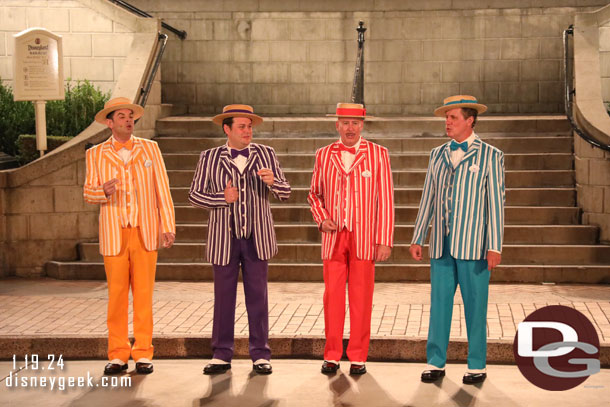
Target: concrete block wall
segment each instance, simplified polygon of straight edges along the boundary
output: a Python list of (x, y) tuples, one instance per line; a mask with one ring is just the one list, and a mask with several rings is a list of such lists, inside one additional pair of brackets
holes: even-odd
[(588, 224), (600, 226), (600, 240), (606, 244), (610, 243), (610, 152), (605, 152), (598, 148), (593, 147), (579, 137), (575, 135), (575, 163), (578, 205), (583, 211), (583, 224)]
[(370, 113), (377, 115), (429, 115), (448, 94), (461, 93), (473, 94), (488, 105), (492, 113), (562, 113), (562, 31), (572, 23), (575, 12), (597, 9), (608, 2), (570, 0), (542, 1), (504, 0), (461, 1), (439, 0), (422, 2), (413, 0), (368, 2), (335, 0), (302, 2), (250, 1), (193, 1), (133, 0), (133, 4), (190, 34), (185, 42), (170, 36), (171, 43), (163, 63), (163, 98), (165, 102), (186, 106), (189, 113), (211, 114), (219, 112), (225, 104), (236, 102), (252, 104), (257, 111), (266, 114), (322, 114), (332, 111), (336, 102), (347, 100), (350, 95), (357, 51), (357, 22), (362, 19), (367, 27), (365, 49), (365, 100)]
[[(76, 137), (44, 157), (18, 169), (0, 171), (0, 276), (40, 277), (45, 275), (44, 266), (49, 260), (77, 260), (77, 242), (98, 241), (98, 206), (84, 203), (83, 188), (85, 173), (85, 143), (101, 143), (111, 134), (104, 125), (93, 123)], [(134, 100), (140, 95), (140, 87), (149, 70), (153, 55), (158, 43), (159, 20), (136, 17), (104, 0), (58, 1), (6, 1), (0, 2), (0, 31), (6, 27), (7, 15), (24, 15), (27, 23), (29, 14), (57, 12), (67, 17), (69, 32), (65, 37), (64, 45), (71, 55), (66, 57), (74, 74), (75, 67), (81, 70), (83, 77), (103, 84), (113, 91), (113, 96), (124, 96)], [(162, 113), (160, 71), (154, 81), (146, 104), (145, 113), (136, 126), (135, 136), (150, 138), (154, 135), (155, 123)], [(66, 41), (77, 36), (84, 41)], [(10, 26), (19, 31), (21, 27), (14, 25)], [(4, 40), (5, 47), (8, 35), (4, 33)]]
[(42, 27), (62, 36), (64, 55), (64, 77), (79, 80), (87, 79), (105, 91), (112, 91), (120, 73), (133, 39), (134, 31), (88, 7), (82, 2), (70, 0), (54, 1), (24, 0), (3, 0), (0, 4), (0, 78), (12, 86), (14, 41), (13, 35), (27, 28)]
[(599, 46), (600, 64), (600, 68), (602, 91), (602, 97), (605, 103), (610, 103), (610, 22), (607, 23), (599, 27)]

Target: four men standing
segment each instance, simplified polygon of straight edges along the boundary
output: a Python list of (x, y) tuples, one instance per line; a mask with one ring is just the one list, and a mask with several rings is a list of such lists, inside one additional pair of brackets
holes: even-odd
[[(444, 375), (454, 293), (459, 283), (464, 301), (469, 343), (468, 368), (463, 383), (477, 383), (485, 380), (487, 296), (490, 270), (500, 263), (504, 220), (504, 168), (502, 152), (480, 140), (473, 130), (478, 115), (487, 109), (471, 96), (460, 95), (447, 98), (434, 114), (445, 117), (447, 135), (454, 140), (432, 150), (410, 252), (415, 260), (422, 260), (422, 248), (432, 219), (430, 244), (432, 296), (427, 351), (428, 366), (420, 379), (431, 383)], [(278, 251), (268, 197), (270, 192), (281, 201), (288, 200), (291, 190), (272, 147), (252, 143), (252, 127), (263, 121), (248, 105), (228, 105), (213, 120), (227, 135), (227, 144), (202, 152), (190, 189), (189, 203), (209, 210), (207, 255), (214, 272), (213, 358), (204, 369), (205, 375), (229, 371), (233, 355), (236, 290), (240, 267), (242, 271), (250, 335), (249, 348), (255, 373), (272, 374), (268, 341), (268, 311), (267, 282), (268, 262)], [(87, 175), (83, 193), (87, 202), (101, 204), (100, 227), (100, 250), (104, 257), (109, 293), (108, 321), (110, 362), (104, 372), (113, 375), (126, 369), (130, 354), (135, 360), (138, 373), (152, 373), (152, 295), (159, 237), (170, 248), (175, 238), (174, 210), (164, 164), (157, 143), (132, 136), (134, 122), (144, 110), (123, 97), (110, 100), (95, 119), (111, 128), (113, 137), (87, 152)], [(322, 233), (325, 332), (326, 340), (322, 373), (336, 373), (342, 355), (345, 312), (345, 287), (348, 283), (350, 318), (350, 338), (347, 350), (351, 374), (365, 374), (369, 347), (375, 262), (389, 259), (393, 242), (394, 218), (394, 191), (388, 149), (360, 137), (366, 113), (362, 104), (338, 103), (335, 116), (339, 140), (317, 151), (308, 199), (314, 219)], [(134, 297), (134, 346), (129, 344), (127, 325), (128, 288), (131, 284)]]

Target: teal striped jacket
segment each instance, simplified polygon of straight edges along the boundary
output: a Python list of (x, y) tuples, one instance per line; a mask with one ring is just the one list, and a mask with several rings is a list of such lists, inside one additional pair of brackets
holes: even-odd
[[(450, 232), (452, 237), (450, 253), (454, 258), (462, 260), (477, 260), (485, 258), (488, 250), (501, 252), (502, 246), (504, 223), (505, 184), (504, 173), (504, 155), (500, 150), (482, 141), (477, 135), (474, 141), (455, 170), (451, 200), (451, 213)], [(414, 231), (414, 235), (411, 243), (421, 245), (425, 242), (431, 219), (432, 223), (430, 239), (430, 258), (436, 259), (442, 257), (445, 224), (444, 197), (444, 189), (450, 186), (453, 168), (450, 158), (449, 142), (432, 150)]]

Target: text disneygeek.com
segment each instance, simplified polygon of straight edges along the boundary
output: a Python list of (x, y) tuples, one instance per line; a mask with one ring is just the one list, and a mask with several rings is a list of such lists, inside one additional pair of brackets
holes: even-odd
[(131, 387), (131, 376), (103, 376), (97, 379), (88, 372), (83, 376), (42, 376), (43, 371), (49, 371), (53, 374), (64, 370), (65, 364), (62, 355), (49, 355), (44, 359), (35, 354), (30, 355), (25, 355), (23, 358), (13, 355), (13, 370), (2, 380), (7, 388), (42, 388), (61, 391), (72, 388), (92, 388), (96, 387), (109, 388), (116, 388)]

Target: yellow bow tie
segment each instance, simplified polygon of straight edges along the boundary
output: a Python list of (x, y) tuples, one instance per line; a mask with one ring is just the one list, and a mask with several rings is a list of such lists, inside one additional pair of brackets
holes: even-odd
[(120, 151), (122, 148), (126, 148), (128, 150), (132, 150), (133, 146), (133, 140), (131, 137), (129, 140), (123, 143), (120, 142), (115, 139), (113, 141), (113, 145), (116, 151)]

